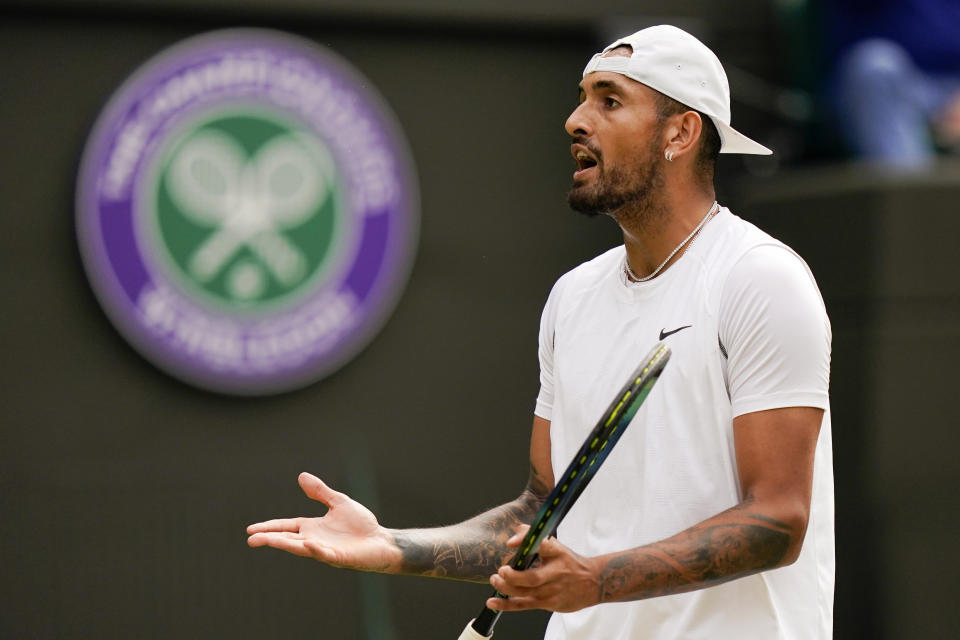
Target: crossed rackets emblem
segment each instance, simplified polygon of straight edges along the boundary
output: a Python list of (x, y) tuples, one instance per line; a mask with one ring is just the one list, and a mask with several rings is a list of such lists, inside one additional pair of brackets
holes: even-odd
[[(201, 283), (211, 282), (229, 266), (226, 289), (235, 300), (256, 298), (265, 289), (268, 273), (285, 288), (291, 288), (305, 277), (308, 265), (306, 255), (283, 233), (308, 221), (329, 195), (333, 171), (332, 161), (327, 153), (303, 135), (289, 134), (273, 137), (251, 156), (230, 136), (214, 130), (204, 130), (190, 137), (175, 153), (169, 165), (168, 182), (170, 195), (184, 216), (195, 224), (213, 230), (191, 255), (186, 266), (190, 274)], [(233, 260), (243, 248), (249, 248), (258, 261), (237, 261)]]

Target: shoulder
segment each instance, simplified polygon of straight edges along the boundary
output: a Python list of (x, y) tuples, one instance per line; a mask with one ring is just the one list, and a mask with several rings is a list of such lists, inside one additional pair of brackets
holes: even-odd
[(764, 246), (776, 246), (789, 250), (789, 247), (755, 225), (739, 217), (726, 208), (723, 208), (717, 218), (717, 226), (712, 230), (713, 236), (710, 246), (713, 260), (732, 265), (746, 253), (757, 247)]
[(726, 258), (726, 267), (720, 285), (722, 300), (752, 295), (789, 305), (793, 301), (804, 300), (823, 310), (824, 305), (814, 275), (802, 257), (789, 246), (748, 222), (734, 216), (735, 224), (731, 225), (732, 230)]
[(787, 286), (792, 284), (814, 289), (820, 296), (812, 273), (802, 258), (790, 247), (749, 222), (733, 214), (725, 208), (717, 219), (718, 224), (711, 230), (710, 241), (700, 255), (704, 271), (712, 282), (711, 290), (722, 300), (741, 288)]
[(624, 249), (622, 245), (618, 245), (590, 260), (579, 265), (563, 274), (556, 282), (551, 293), (551, 298), (558, 298), (562, 296), (579, 295), (595, 288), (612, 277), (617, 277), (623, 263)]
[(787, 246), (780, 243), (757, 244), (742, 253), (732, 265), (726, 280), (725, 289), (739, 288), (752, 285), (756, 287), (770, 289), (778, 287), (798, 288), (817, 288), (813, 274), (800, 256)]

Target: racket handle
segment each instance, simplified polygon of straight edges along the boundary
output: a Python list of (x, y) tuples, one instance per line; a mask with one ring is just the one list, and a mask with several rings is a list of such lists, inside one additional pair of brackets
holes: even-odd
[(493, 635), (491, 630), (490, 635), (483, 635), (474, 629), (473, 625), (477, 621), (471, 620), (458, 638), (458, 640), (489, 640)]
[[(468, 626), (477, 634), (475, 638), (488, 638), (492, 637), (494, 628), (502, 612), (489, 609), (485, 606), (480, 614)], [(494, 596), (506, 597), (494, 592)]]

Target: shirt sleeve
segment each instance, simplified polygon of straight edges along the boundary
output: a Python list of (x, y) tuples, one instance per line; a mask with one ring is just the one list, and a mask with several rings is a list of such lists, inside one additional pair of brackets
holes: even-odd
[(734, 417), (753, 412), (784, 407), (805, 406), (828, 409), (831, 329), (824, 305), (815, 281), (805, 263), (792, 251), (781, 245), (770, 244), (756, 247), (747, 252), (732, 269), (724, 286), (720, 307), (720, 341), (728, 356), (727, 377)]
[(561, 278), (554, 284), (542, 313), (539, 332), (539, 342), (538, 353), (540, 372), (540, 388), (535, 406), (534, 415), (551, 421), (554, 399), (554, 380), (553, 376), (554, 350), (554, 337), (560, 297), (565, 278)]

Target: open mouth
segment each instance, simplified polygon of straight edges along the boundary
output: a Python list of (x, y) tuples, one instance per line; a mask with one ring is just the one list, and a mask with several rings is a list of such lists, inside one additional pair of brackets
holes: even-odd
[(587, 173), (598, 165), (598, 161), (595, 155), (582, 145), (575, 144), (571, 146), (571, 151), (576, 164), (576, 170), (574, 174), (574, 178), (581, 178), (587, 175)]

